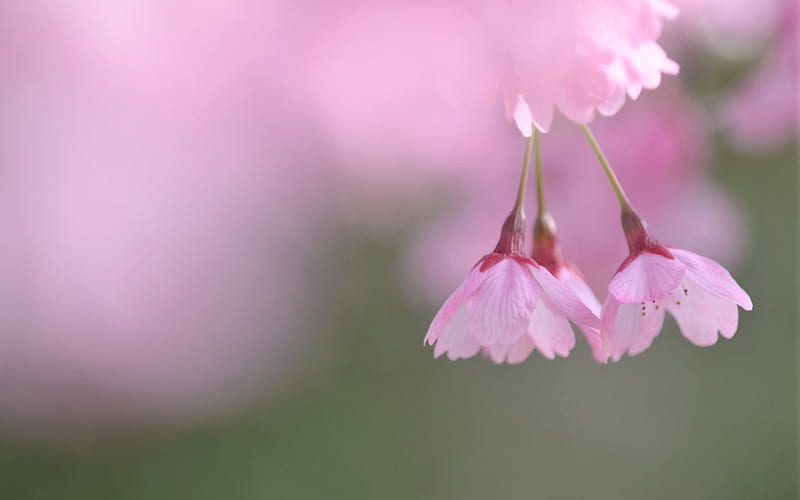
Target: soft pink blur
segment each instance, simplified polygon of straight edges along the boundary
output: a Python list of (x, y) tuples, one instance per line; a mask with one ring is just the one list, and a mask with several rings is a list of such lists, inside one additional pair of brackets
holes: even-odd
[[(346, 2), (313, 37), (305, 83), (330, 122), (339, 146), (345, 151), (371, 151), (370, 145), (391, 131), (399, 143), (411, 140), (421, 124), (429, 123), (430, 109), (440, 107), (442, 97), (455, 108), (482, 109), (499, 106), (501, 92), (507, 105), (513, 107), (520, 95), (527, 101), (537, 128), (548, 130), (556, 107), (576, 122), (591, 122), (596, 110), (610, 116), (624, 104), (626, 94), (635, 99), (643, 88), (657, 88), (662, 72), (674, 74), (678, 68), (655, 42), (661, 34), (661, 19), (675, 15), (668, 1), (658, 0), (560, 2), (534, 1), (502, 3), (486, 0), (467, 2), (369, 2), (354, 0)], [(316, 17), (320, 12), (309, 3), (307, 15)], [(362, 139), (353, 145), (354, 136)]]
[(39, 431), (86, 431), (126, 425), (184, 420), (226, 409), (228, 405), (273, 386), (286, 375), (307, 339), (297, 330), (313, 266), (309, 261), (315, 198), (313, 171), (323, 164), (320, 141), (307, 145), (306, 108), (302, 101), (264, 76), (270, 54), (249, 47), (271, 45), (242, 4), (209, 2), (194, 5), (190, 16), (179, 5), (137, 1), (90, 5), (80, 2), (5, 4), (0, 17), (16, 21), (2, 36), (12, 58), (3, 60), (0, 131), (2, 229), (0, 315), (4, 333), (0, 337), (0, 421)]
[(796, 0), (761, 0), (757, 1), (745, 0), (674, 0), (674, 4), (679, 8), (680, 14), (665, 35), (664, 44), (667, 49), (689, 57), (700, 49), (707, 49), (717, 55), (733, 61), (755, 56), (774, 34), (781, 19), (783, 6)]
[(744, 149), (756, 151), (769, 149), (781, 146), (797, 136), (797, 126), (800, 115), (800, 92), (798, 92), (798, 80), (800, 32), (800, 9), (795, 2), (783, 2), (780, 12), (780, 21), (776, 21), (774, 35), (776, 39), (754, 71), (744, 76), (724, 98), (720, 113), (720, 121), (736, 145)]

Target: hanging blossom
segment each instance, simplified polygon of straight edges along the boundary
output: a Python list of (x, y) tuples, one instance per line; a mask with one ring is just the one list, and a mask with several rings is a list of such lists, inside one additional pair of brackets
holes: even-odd
[(568, 319), (584, 328), (599, 329), (598, 317), (583, 303), (569, 287), (524, 253), (522, 246), (523, 230), (513, 214), (507, 221), (496, 249), (481, 259), (463, 282), (447, 300), (434, 318), (425, 338), (425, 344), (434, 345), (434, 357), (447, 353), (450, 360), (472, 357), (482, 349), (496, 362), (521, 363), (537, 348), (546, 357), (552, 359), (557, 355), (567, 356), (576, 342)]
[(647, 349), (661, 330), (666, 310), (674, 316), (683, 335), (696, 346), (709, 346), (715, 344), (718, 339), (718, 332), (728, 339), (732, 338), (738, 327), (738, 306), (748, 311), (752, 309), (752, 301), (748, 295), (722, 266), (712, 260), (682, 249), (660, 244), (649, 236), (638, 216), (632, 212), (623, 213), (623, 221), (630, 248), (630, 254), (609, 284), (609, 294), (602, 309), (604, 351), (616, 362), (626, 351), (631, 355), (636, 355)]
[[(677, 16), (677, 9), (664, 0), (569, 0), (561, 2), (538, 1), (506, 3), (484, 0), (480, 5), (494, 49), (487, 54), (501, 63), (485, 65), (494, 70), (494, 83), (503, 90), (507, 116), (514, 119), (522, 135), (530, 136), (534, 126), (543, 132), (549, 131), (556, 107), (571, 121), (584, 124), (592, 121), (596, 112), (608, 116), (613, 115), (623, 106), (626, 96), (636, 100), (644, 88), (653, 89), (660, 85), (662, 74), (676, 74), (679, 69), (657, 42), (661, 34), (663, 20)], [(492, 82), (489, 78), (481, 76), (479, 82)]]
[(748, 310), (752, 310), (752, 301), (748, 295), (722, 266), (712, 260), (685, 250), (662, 244), (651, 238), (640, 218), (632, 207), (617, 178), (588, 128), (583, 128), (620, 202), (622, 224), (630, 252), (609, 284), (607, 297), (601, 312), (602, 329), (601, 334), (604, 354), (617, 362), (624, 354), (637, 355), (649, 348), (663, 326), (665, 310), (674, 316), (683, 335), (695, 345), (708, 346), (715, 344), (720, 333), (726, 338), (732, 338), (738, 327), (738, 307)]
[[(566, 286), (593, 314), (599, 317), (601, 310), (601, 304), (586, 282), (582, 274), (575, 265), (563, 259), (557, 235), (555, 222), (550, 214), (546, 211), (544, 201), (541, 171), (541, 162), (537, 160), (537, 184), (539, 188), (539, 213), (534, 226), (534, 244), (532, 256), (534, 260), (542, 266), (560, 282)], [(607, 357), (604, 353), (602, 346), (600, 330), (585, 323), (577, 323), (591, 349), (594, 359), (600, 363), (606, 363)], [(483, 348), (483, 353), (497, 363), (502, 363), (512, 351), (501, 345)], [(575, 337), (573, 331), (567, 328), (562, 328), (562, 356), (566, 356), (575, 344)], [(550, 359), (554, 358), (553, 353), (541, 348), (540, 352)], [(509, 356), (508, 362), (513, 363)]]
[(464, 281), (447, 300), (432, 321), (424, 340), (429, 345), (434, 345), (434, 357), (447, 353), (449, 359), (469, 358), (481, 351), (497, 363), (507, 362), (513, 364), (523, 362), (537, 347), (544, 357), (552, 359), (557, 355), (567, 356), (576, 343), (569, 320), (588, 331), (597, 332), (600, 326), (598, 317), (563, 280), (559, 280), (548, 270), (525, 254), (525, 220), (523, 206), (528, 164), (526, 159), (516, 205), (504, 223), (498, 243), (493, 252), (481, 258)]
[[(600, 313), (602, 307), (580, 272), (575, 266), (563, 259), (558, 239), (555, 221), (546, 208), (544, 184), (544, 176), (540, 146), (539, 135), (535, 130), (532, 138), (535, 151), (535, 165), (537, 196), (537, 217), (534, 224), (532, 258), (568, 289), (597, 317)], [(587, 324), (577, 323), (583, 333), (596, 361), (604, 363), (608, 360), (603, 351), (600, 330)], [(510, 346), (496, 345), (482, 348), (483, 355), (490, 358), (496, 363), (513, 362), (511, 354), (516, 352)], [(561, 350), (560, 355), (566, 356), (575, 344), (575, 337), (572, 330), (564, 319), (561, 329), (558, 330)], [(556, 352), (540, 347), (540, 352), (546, 357), (552, 360)]]

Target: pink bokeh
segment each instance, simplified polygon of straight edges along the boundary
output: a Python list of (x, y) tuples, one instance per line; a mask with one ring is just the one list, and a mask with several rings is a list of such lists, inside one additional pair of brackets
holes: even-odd
[(199, 3), (188, 17), (184, 9), (155, 2), (119, 2), (112, 6), (40, 2), (8, 5), (19, 24), (4, 34), (13, 48), (14, 59), (4, 61), (0, 126), (2, 233), (0, 316), (5, 331), (0, 337), (0, 422), (39, 432), (86, 432), (137, 424), (182, 421), (226, 410), (230, 405), (274, 387), (285, 377), (309, 340), (299, 333), (301, 313), (309, 291), (315, 215), (320, 205), (324, 141), (307, 142), (314, 132), (307, 119), (308, 109), (298, 95), (268, 78), (261, 64), (272, 56), (249, 48), (251, 43), (270, 46), (242, 4)]

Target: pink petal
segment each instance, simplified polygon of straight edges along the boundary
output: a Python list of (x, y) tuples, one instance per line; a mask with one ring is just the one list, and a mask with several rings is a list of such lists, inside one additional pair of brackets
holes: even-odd
[[(524, 104), (524, 108), (519, 109), (519, 117), (517, 117), (517, 112), (518, 108), (515, 108), (515, 113), (514, 117), (521, 132), (525, 135), (523, 128), (519, 126), (520, 120), (524, 123), (524, 120), (530, 119), (539, 131), (545, 133), (549, 131), (551, 126), (555, 110), (554, 100), (544, 95), (536, 95), (528, 91), (524, 96), (520, 94), (517, 101), (516, 106), (520, 103)], [(530, 136), (530, 133), (525, 136)]]
[(468, 334), (464, 334), (459, 342), (453, 344), (448, 351), (448, 359), (455, 361), (458, 359), (466, 359), (474, 356), (480, 351), (481, 347), (480, 343), (472, 336)]
[(713, 294), (706, 290), (690, 279), (685, 279), (681, 289), (677, 290), (670, 295), (666, 307), (675, 318), (683, 335), (694, 344), (700, 346), (709, 346), (715, 344), (718, 338), (718, 331), (727, 338), (731, 338), (736, 332), (738, 325), (738, 309), (737, 304), (727, 299)]
[(678, 7), (669, 2), (665, 0), (650, 0), (650, 4), (658, 14), (668, 19), (675, 19), (678, 15), (680, 11), (679, 11)]
[(434, 357), (437, 358), (446, 352), (460, 345), (468, 335), (467, 320), (467, 309), (466, 304), (462, 304), (442, 330), (435, 343), (434, 352)]
[(510, 346), (506, 345), (498, 344), (493, 344), (495, 345), (482, 347), (481, 351), (483, 355), (488, 357), (496, 364), (500, 364), (504, 363), (508, 353)]
[(597, 109), (600, 114), (604, 116), (613, 116), (621, 109), (625, 102), (626, 98), (626, 88), (622, 85), (617, 85), (609, 97), (597, 106)]
[(533, 351), (535, 347), (534, 341), (529, 336), (523, 336), (510, 346), (507, 359), (508, 364), (517, 364), (521, 363), (527, 359)]
[(531, 137), (533, 130), (533, 118), (529, 107), (523, 96), (518, 95), (514, 104), (512, 115), (515, 122), (521, 134), (525, 137)]
[(664, 314), (664, 307), (655, 308), (651, 300), (650, 304), (627, 304), (619, 302), (613, 296), (609, 295), (604, 303), (602, 317), (603, 324), (602, 337), (604, 351), (615, 362), (620, 360), (627, 351), (630, 355), (637, 355), (648, 348), (663, 326)]
[(534, 350), (535, 345), (532, 339), (527, 336), (522, 336), (512, 344), (508, 345), (498, 344), (483, 348), (483, 352), (487, 354), (494, 363), (499, 364), (506, 362), (509, 364), (518, 364), (526, 360)]
[(565, 284), (575, 295), (594, 315), (599, 317), (602, 306), (594, 293), (583, 278), (575, 271), (564, 265), (558, 274), (558, 280)]
[(631, 261), (620, 271), (613, 278), (609, 285), (609, 292), (618, 300), (623, 303), (635, 303), (646, 302), (664, 297), (677, 288), (686, 273), (686, 266), (676, 259), (672, 259), (647, 251), (643, 251)]
[(670, 248), (670, 250), (676, 258), (687, 267), (687, 277), (694, 281), (701, 287), (709, 291), (710, 293), (733, 302), (748, 311), (752, 309), (752, 302), (749, 296), (738, 284), (724, 267), (712, 260), (682, 249)]
[(600, 328), (600, 323), (599, 318), (584, 304), (568, 286), (557, 279), (548, 271), (543, 267), (536, 267), (530, 266), (532, 274), (541, 287), (544, 293), (549, 297), (556, 309), (570, 320), (580, 326), (586, 326), (594, 328)]
[(513, 259), (504, 259), (485, 271), (486, 278), (477, 290), (467, 298), (468, 318), (468, 330), (483, 345), (491, 345), (497, 343), (510, 344), (526, 333), (533, 310), (539, 298), (538, 287), (528, 271), (528, 266)]
[(590, 347), (594, 360), (599, 363), (604, 364), (608, 363), (608, 355), (606, 354), (602, 344), (602, 338), (600, 330), (586, 327), (580, 327), (581, 330), (586, 340)]
[[(575, 294), (594, 314), (599, 316), (601, 311), (601, 304), (591, 289), (580, 275), (568, 267), (562, 267), (559, 273), (558, 279), (569, 287)], [(607, 357), (603, 351), (600, 331), (596, 328), (586, 327), (578, 325), (591, 348), (593, 358), (598, 362), (604, 364), (607, 362)]]
[(477, 289), (486, 278), (486, 273), (480, 271), (478, 266), (476, 266), (458, 288), (449, 297), (434, 317), (425, 337), (423, 344), (433, 345), (451, 320), (466, 298)]
[(544, 357), (554, 359), (556, 354), (566, 358), (575, 344), (575, 335), (566, 317), (553, 309), (548, 303), (550, 299), (540, 300), (533, 313), (528, 334)]

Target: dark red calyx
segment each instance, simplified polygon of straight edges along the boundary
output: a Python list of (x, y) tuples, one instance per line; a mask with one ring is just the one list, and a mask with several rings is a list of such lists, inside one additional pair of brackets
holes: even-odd
[(515, 208), (506, 219), (502, 227), (499, 240), (494, 250), (494, 253), (512, 255), (525, 255), (525, 218), (522, 208)]
[(534, 240), (532, 257), (536, 262), (555, 275), (558, 269), (563, 263), (559, 244), (558, 243), (556, 226), (554, 220), (547, 212), (538, 216), (534, 226)]
[[(621, 214), (621, 220), (631, 256), (637, 254), (643, 251), (653, 251), (653, 253), (661, 253), (658, 247), (664, 248), (656, 240), (652, 239), (646, 230), (640, 217), (631, 209), (624, 209)], [(664, 249), (670, 256), (672, 258), (670, 253)]]

